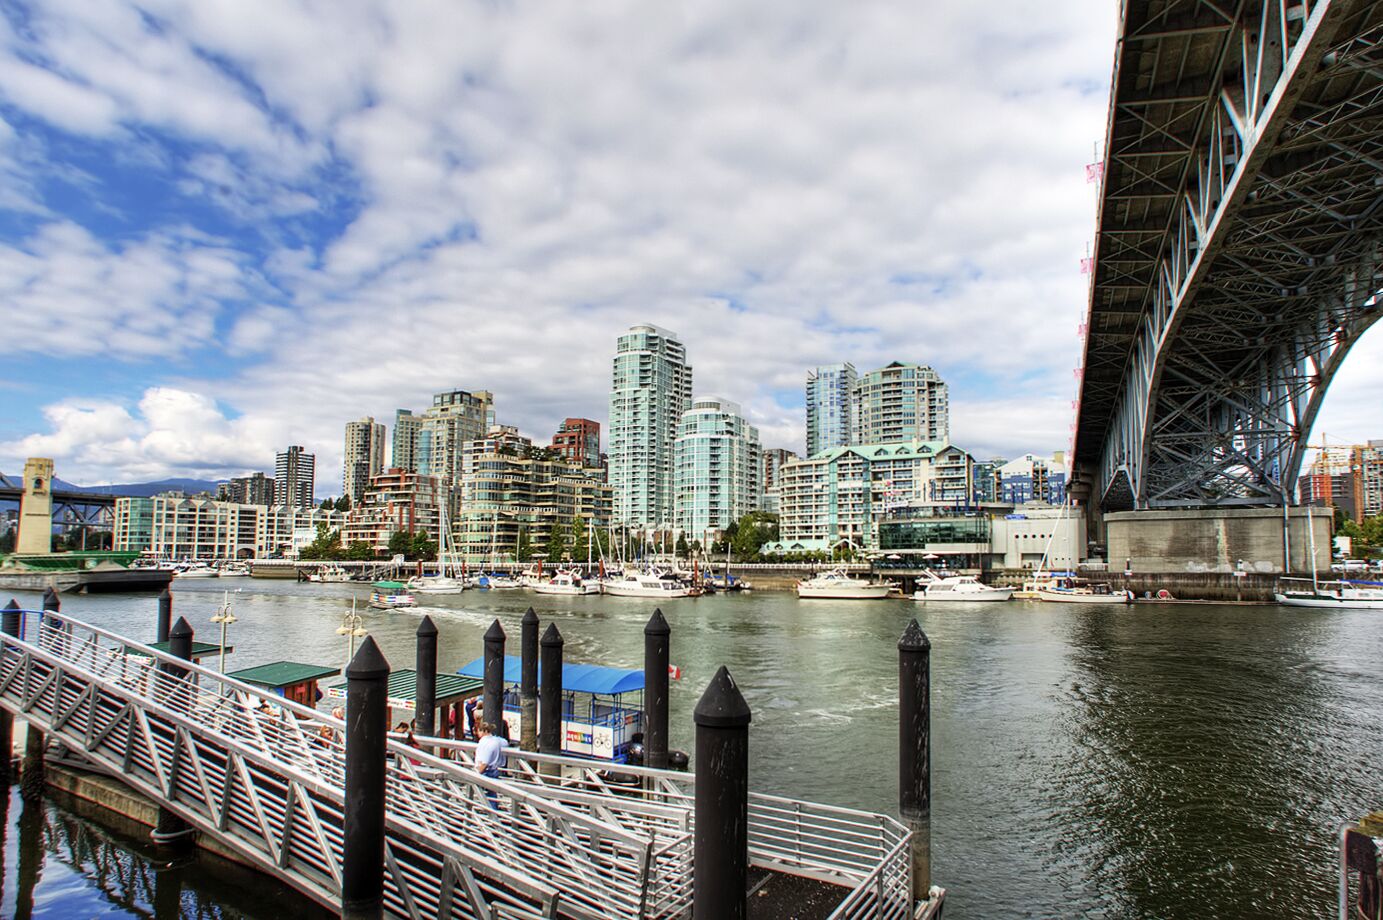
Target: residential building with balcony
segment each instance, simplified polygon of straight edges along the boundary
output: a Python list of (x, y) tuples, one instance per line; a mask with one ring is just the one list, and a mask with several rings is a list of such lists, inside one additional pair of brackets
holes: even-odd
[(806, 456), (811, 457), (819, 452), (851, 444), (854, 391), (858, 376), (853, 364), (846, 363), (818, 367), (808, 372), (805, 394), (806, 420)]
[(684, 347), (673, 332), (651, 325), (636, 325), (618, 339), (613, 361), (608, 440), (608, 478), (613, 490), (615, 522), (634, 529), (661, 530), (673, 527), (675, 499), (675, 445), (681, 416), (691, 405), (693, 372)]
[(349, 498), (352, 505), (360, 503), (372, 479), (384, 470), (386, 427), (369, 416), (345, 424), (343, 475), (343, 495)]
[(551, 447), (555, 451), (564, 459), (592, 467), (601, 467), (601, 433), (600, 424), (594, 420), (582, 418), (567, 418), (562, 422), (554, 436)]
[(244, 477), (235, 477), (222, 484), (217, 495), (218, 500), (239, 504), (250, 504), (268, 506), (275, 504), (275, 480), (261, 472), (256, 472)]
[(758, 429), (746, 422), (738, 404), (715, 397), (704, 397), (695, 400), (681, 418), (674, 450), (676, 475), (674, 528), (705, 545), (718, 533), (743, 516), (759, 509), (762, 461)]
[(1005, 463), (999, 468), (999, 482), (998, 501), (1018, 505), (1030, 502), (1043, 502), (1055, 505), (1062, 504), (1065, 500), (1066, 473), (1064, 455), (1058, 452), (1049, 460), (1028, 454)]
[(275, 501), (280, 504), (309, 510), (315, 506), (315, 455), (307, 452), (302, 446), (291, 446), (276, 455), (275, 474)]
[(800, 459), (795, 452), (780, 448), (769, 448), (763, 450), (760, 505), (759, 510), (774, 514), (779, 513), (780, 481), (779, 471), (784, 464)]
[(378, 555), (387, 552), (389, 540), (396, 531), (413, 535), (422, 531), (435, 541), (439, 534), (439, 504), (444, 493), (437, 478), (401, 468), (392, 468), (372, 478), (359, 505), (351, 507), (341, 538), (343, 545), (359, 542), (369, 544)]
[(948, 387), (931, 367), (894, 361), (885, 367), (859, 376), (852, 388), (851, 444), (905, 443), (915, 441), (943, 441), (949, 439), (949, 408)]
[(433, 476), (453, 485), (459, 472), (461, 452), (466, 442), (482, 438), (494, 422), (494, 395), (487, 391), (452, 390), (434, 395), (432, 406), (420, 417), (415, 455), (415, 471), (423, 475)]
[(411, 410), (401, 408), (396, 410), (392, 435), (390, 456), (388, 467), (417, 471), (417, 448), (422, 419), (414, 415)]
[(234, 503), (170, 492), (146, 498), (124, 497), (116, 499), (114, 514), (114, 548), (118, 551), (147, 552), (165, 558), (177, 560), (259, 559), (284, 555), (292, 546), (294, 533), (305, 529), (314, 531), (319, 523), (338, 530), (346, 521), (346, 513), (294, 507)]

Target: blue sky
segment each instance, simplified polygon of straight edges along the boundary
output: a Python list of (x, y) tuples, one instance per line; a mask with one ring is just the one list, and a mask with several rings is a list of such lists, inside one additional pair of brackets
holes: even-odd
[[(613, 340), (632, 323), (655, 322), (681, 334), (695, 369), (696, 391), (740, 401), (770, 446), (801, 447), (801, 387), (808, 367), (848, 359), (864, 370), (896, 359), (933, 364), (951, 384), (953, 438), (977, 454), (1045, 452), (1066, 447), (1086, 287), (1078, 265), (1093, 228), (1095, 192), (1082, 175), (1104, 128), (1116, 4), (1111, 2), (959, 4), (703, 2), (671, 5), (261, 0), (50, 0), (39, 7), (5, 4), (0, 25), (0, 341), (0, 469), (15, 469), (28, 454), (53, 455), (63, 478), (83, 483), (185, 475), (224, 476), (271, 466), (275, 449), (300, 442), (318, 453), (319, 492), (338, 487), (342, 424), (367, 413), (389, 423), (396, 407), (424, 408), (432, 391), (458, 387), (494, 390), (500, 420), (545, 438), (565, 415), (604, 418)], [(1339, 384), (1340, 427), (1367, 428), (1372, 381), (1362, 369)]]

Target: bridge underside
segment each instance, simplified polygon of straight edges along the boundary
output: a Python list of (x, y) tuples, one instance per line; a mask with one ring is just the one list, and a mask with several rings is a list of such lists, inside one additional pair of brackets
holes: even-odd
[(1289, 501), (1324, 394), (1351, 347), (1379, 317), (1383, 272), (1383, 6), (1377, 2), (1245, 2), (1230, 8), (1203, 2), (1130, 0), (1117, 59), (1075, 455), (1077, 474), (1093, 481), (1092, 497), (1106, 510), (1217, 505), (1265, 505)]

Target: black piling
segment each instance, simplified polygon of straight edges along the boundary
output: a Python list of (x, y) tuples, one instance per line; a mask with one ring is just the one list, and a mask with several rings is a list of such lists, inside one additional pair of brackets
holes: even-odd
[[(26, 801), (36, 802), (41, 801), (46, 781), (45, 774), (45, 758), (46, 736), (32, 721), (27, 727), (21, 777), (21, 794)], [(51, 619), (53, 623), (57, 623), (56, 615), (60, 609), (60, 600), (56, 591), (50, 587), (45, 589), (42, 601), (42, 607), (45, 619)]]
[(696, 745), (694, 873), (694, 920), (746, 920), (747, 914), (748, 858), (748, 730), (752, 713), (727, 669), (723, 665), (713, 678), (694, 710)]
[[(541, 754), (560, 755), (562, 731), (562, 677), (564, 640), (555, 624), (550, 623), (541, 639), (541, 677), (542, 685), (539, 698), (541, 710), (539, 720), (538, 749)], [(555, 776), (559, 772), (554, 765), (542, 764), (541, 771)]]
[(435, 736), (438, 631), (430, 616), (425, 615), (416, 632), (416, 734), (423, 736)]
[(539, 620), (533, 608), (529, 607), (521, 621), (521, 668), (520, 699), (521, 713), (520, 746), (527, 751), (536, 750), (538, 729)]
[[(12, 780), (14, 753), (13, 726), (13, 717), (8, 710), (0, 709), (0, 794), (5, 794)], [(18, 638), (20, 632), (22, 615), (17, 600), (11, 599), (0, 615), (0, 629), (7, 635)]]
[(644, 661), (645, 680), (644, 701), (644, 763), (650, 767), (664, 769), (668, 766), (670, 631), (670, 627), (660, 609), (656, 609), (644, 629), (645, 644)]
[(163, 642), (168, 641), (170, 633), (173, 601), (170, 588), (165, 587), (158, 597), (157, 627), (156, 642)]
[[(150, 836), (159, 846), (173, 846), (190, 841), (193, 829), (175, 813), (161, 806), (158, 810), (156, 826)], [(187, 696), (182, 690), (181, 680), (187, 676), (188, 670), (170, 662), (162, 662), (158, 668), (166, 677), (164, 703), (174, 709), (185, 709), (189, 701)], [(191, 662), (194, 631), (185, 618), (179, 617), (170, 629), (168, 637), (169, 653), (172, 657), (185, 661)], [(176, 787), (176, 775), (170, 785)], [(176, 762), (171, 767), (175, 772), (178, 768)]]
[(505, 734), (502, 726), (505, 644), (506, 636), (498, 620), (496, 618), (484, 636), (483, 689), (483, 720), (493, 726), (498, 734)]
[(347, 667), (345, 799), (344, 803), (341, 914), (343, 920), (380, 920), (383, 912), (386, 771), (389, 665), (372, 637), (367, 637)]
[(930, 887), (930, 767), (930, 642), (914, 618), (898, 641), (899, 659), (899, 701), (900, 723), (899, 799), (900, 815), (911, 832), (912, 890), (914, 902), (927, 900)]

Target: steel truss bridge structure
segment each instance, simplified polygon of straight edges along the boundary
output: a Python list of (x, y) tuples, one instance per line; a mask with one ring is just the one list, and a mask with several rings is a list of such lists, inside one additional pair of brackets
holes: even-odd
[(1290, 503), (1313, 424), (1329, 385), (1351, 348), (1383, 311), (1383, 4), (1375, 0), (1124, 0), (1115, 61), (1073, 456), (1075, 474), (1103, 510)]
[[(24, 611), (19, 638), (0, 633), (0, 705), (47, 734), (48, 740), (108, 773), (237, 853), (244, 861), (332, 909), (340, 907), (345, 765), (342, 721), (62, 614)], [(474, 771), (474, 744), (422, 739), (438, 746), (436, 754), (389, 741), (384, 908), (391, 917), (460, 920), (536, 920), (540, 918), (671, 918), (689, 916), (693, 892), (694, 775), (620, 765), (619, 772), (637, 777), (642, 787), (612, 786), (598, 763), (514, 751), (505, 774), (493, 780)], [(910, 833), (891, 817), (777, 797), (750, 794), (750, 862), (763, 868), (839, 885), (842, 899), (831, 918), (912, 919)]]
[[(89, 529), (112, 530), (114, 519), (114, 504), (118, 496), (110, 494), (59, 490), (52, 492), (54, 526), (66, 529), (79, 528), (84, 531)], [(22, 479), (0, 473), (0, 504), (13, 504), (17, 508), (22, 501), (24, 489)]]

